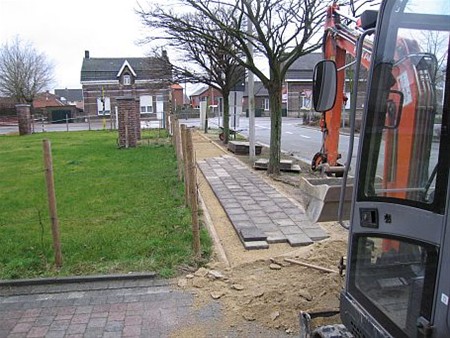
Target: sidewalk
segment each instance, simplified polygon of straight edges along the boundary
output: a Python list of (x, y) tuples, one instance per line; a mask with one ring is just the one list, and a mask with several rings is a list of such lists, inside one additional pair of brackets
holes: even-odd
[[(266, 329), (256, 320), (245, 320), (239, 313), (239, 320), (230, 321), (221, 300), (198, 301), (195, 290), (182, 290), (171, 281), (165, 281), (150, 278), (137, 280), (122, 280), (12, 287), (0, 286), (0, 337), (200, 337), (292, 337), (283, 330)], [(308, 221), (301, 207), (283, 195), (236, 158), (227, 154), (202, 136), (203, 140), (194, 143), (198, 155), (197, 159), (204, 176), (200, 175), (200, 186), (207, 209), (220, 207), (221, 214), (211, 213), (211, 219), (218, 232), (218, 242), (229, 244), (231, 240), (221, 241), (226, 236), (233, 237), (234, 247), (225, 247), (224, 251), (230, 260), (230, 266), (242, 264), (236, 257), (252, 260), (271, 257), (293, 250), (291, 246), (308, 244), (328, 236), (321, 228)], [(261, 248), (265, 250), (245, 250)], [(223, 228), (228, 229), (224, 236)], [(214, 191), (208, 193), (206, 189)]]

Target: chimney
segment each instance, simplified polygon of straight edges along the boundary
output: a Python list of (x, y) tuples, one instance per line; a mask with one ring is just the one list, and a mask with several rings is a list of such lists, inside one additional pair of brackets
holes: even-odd
[(85, 57), (87, 60), (90, 56), (89, 55), (89, 50), (85, 50)]

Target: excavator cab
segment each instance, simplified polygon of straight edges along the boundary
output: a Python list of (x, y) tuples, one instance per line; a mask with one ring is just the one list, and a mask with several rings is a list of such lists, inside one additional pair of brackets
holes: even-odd
[[(380, 7), (373, 45), (359, 146), (349, 231), (349, 246), (345, 288), (341, 295), (340, 313), (343, 324), (356, 337), (374, 338), (379, 337), (450, 337), (450, 262), (449, 177), (450, 141), (449, 137), (450, 119), (450, 68), (448, 64), (448, 53), (450, 42), (450, 2), (446, 0), (384, 0)], [(332, 66), (323, 67), (322, 71), (335, 72)], [(325, 336), (316, 330), (315, 336)]]

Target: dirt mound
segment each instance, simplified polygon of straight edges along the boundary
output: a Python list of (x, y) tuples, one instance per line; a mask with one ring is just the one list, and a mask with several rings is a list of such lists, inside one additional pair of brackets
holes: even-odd
[[(339, 294), (343, 285), (343, 278), (337, 273), (328, 273), (284, 261), (287, 256), (280, 256), (275, 258), (247, 263), (231, 268), (227, 267), (220, 263), (213, 262), (191, 274), (186, 275), (178, 280), (178, 286), (184, 289), (191, 289), (197, 296), (197, 302), (200, 307), (213, 299), (221, 302), (224, 307), (227, 318), (227, 324), (231, 326), (235, 322), (239, 320), (256, 321), (265, 327), (285, 330), (286, 332), (299, 333), (298, 316), (301, 311), (336, 310), (339, 306)], [(337, 270), (337, 265), (340, 257), (346, 254), (346, 241), (341, 239), (332, 239), (312, 245), (296, 255), (288, 255), (289, 258), (330, 269)], [(336, 323), (339, 318), (328, 318), (326, 323)], [(314, 324), (323, 325), (325, 320)]]

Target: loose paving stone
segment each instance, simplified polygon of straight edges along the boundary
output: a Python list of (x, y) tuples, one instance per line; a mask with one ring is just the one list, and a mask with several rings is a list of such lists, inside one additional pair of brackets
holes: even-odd
[(299, 246), (304, 246), (312, 244), (314, 242), (305, 234), (297, 234), (293, 235), (286, 235), (287, 240), (290, 245), (294, 247)]
[[(244, 246), (248, 250), (268, 248), (268, 243), (278, 243), (287, 242), (292, 246), (309, 245), (315, 240), (322, 240), (326, 234), (318, 225), (309, 223), (304, 210), (267, 183), (258, 175), (233, 156), (226, 155), (221, 157), (211, 158), (198, 162), (199, 166), (220, 202)], [(302, 232), (302, 224), (320, 231), (311, 231), (313, 238), (309, 237), (306, 232)]]
[(245, 249), (250, 250), (264, 249), (268, 249), (269, 247), (267, 241), (252, 241), (248, 242), (243, 242)]
[(326, 232), (320, 228), (302, 228), (303, 232), (314, 241), (319, 241), (329, 237), (328, 236)]
[(251, 227), (249, 228), (244, 228), (239, 230), (239, 233), (242, 239), (247, 242), (247, 241), (251, 242), (252, 241), (266, 241), (267, 237), (261, 230), (256, 227)]

